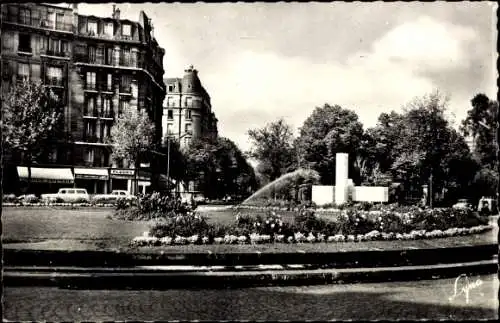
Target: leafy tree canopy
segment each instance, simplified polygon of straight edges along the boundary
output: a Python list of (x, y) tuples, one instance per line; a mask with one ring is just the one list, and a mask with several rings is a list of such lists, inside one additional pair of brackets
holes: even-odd
[(252, 148), (247, 154), (259, 161), (260, 165), (259, 169), (265, 177), (272, 181), (293, 168), (295, 157), (293, 145), (293, 134), (291, 126), (286, 123), (283, 118), (268, 124), (262, 128), (248, 130), (248, 134), (252, 144)]
[(28, 163), (30, 163), (38, 158), (48, 140), (61, 130), (62, 112), (62, 106), (58, 97), (47, 87), (42, 84), (26, 80), (11, 87), (7, 94), (4, 96), (2, 104), (2, 131), (3, 141), (5, 148), (11, 151), (20, 151), (24, 153)]

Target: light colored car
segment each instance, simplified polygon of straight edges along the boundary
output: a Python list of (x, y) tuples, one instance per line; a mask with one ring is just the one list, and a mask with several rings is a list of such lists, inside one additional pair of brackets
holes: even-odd
[(89, 202), (90, 200), (89, 196), (86, 189), (76, 188), (60, 188), (58, 193), (52, 194), (42, 194), (41, 199), (45, 201), (54, 202), (59, 200), (65, 203), (84, 202)]
[(465, 199), (459, 199), (456, 204), (453, 205), (452, 208), (457, 209), (473, 209), (473, 207), (469, 200)]
[(119, 199), (134, 200), (136, 199), (136, 196), (129, 194), (128, 191), (124, 190), (114, 190), (109, 194), (99, 194), (94, 196), (92, 200), (100, 200), (115, 201)]

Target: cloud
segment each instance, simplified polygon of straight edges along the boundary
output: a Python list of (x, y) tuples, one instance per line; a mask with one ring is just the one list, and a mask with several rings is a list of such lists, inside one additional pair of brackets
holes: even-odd
[(236, 139), (243, 148), (247, 148), (248, 143), (241, 134), (243, 130), (264, 126), (267, 122), (283, 117), (295, 127), (299, 127), (315, 107), (328, 103), (337, 104), (356, 112), (366, 127), (374, 125), (379, 114), (389, 110), (396, 110), (416, 96), (422, 95), (435, 89), (437, 85), (432, 79), (416, 72), (420, 68), (435, 71), (455, 68), (469, 63), (464, 47), (474, 36), (474, 30), (441, 23), (428, 17), (424, 16), (393, 28), (372, 43), (371, 50), (352, 54), (344, 63), (335, 63), (323, 64), (311, 61), (304, 57), (285, 57), (272, 52), (235, 52), (218, 75), (203, 76), (203, 80), (212, 95), (212, 101), (220, 122), (220, 129), (222, 134)]

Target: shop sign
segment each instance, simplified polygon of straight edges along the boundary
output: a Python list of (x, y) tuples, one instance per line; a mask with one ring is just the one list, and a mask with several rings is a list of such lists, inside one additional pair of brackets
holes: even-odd
[(78, 179), (87, 179), (104, 180), (108, 180), (108, 177), (106, 176), (94, 174), (75, 174), (75, 178)]
[(132, 179), (134, 178), (135, 170), (133, 169), (112, 169), (110, 170), (111, 178), (120, 179)]

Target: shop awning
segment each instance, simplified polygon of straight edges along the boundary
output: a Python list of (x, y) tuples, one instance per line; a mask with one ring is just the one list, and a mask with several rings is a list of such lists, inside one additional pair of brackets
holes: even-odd
[(150, 186), (151, 184), (151, 182), (147, 181), (138, 181), (138, 185), (141, 186)]
[(75, 168), (74, 171), (76, 180), (77, 179), (91, 179), (104, 180), (108, 180), (109, 178), (108, 169), (102, 168)]
[[(74, 183), (74, 179), (73, 174), (70, 168), (45, 168), (31, 167), (31, 182), (56, 183), (65, 183), (70, 184)], [(17, 170), (20, 180), (28, 181), (28, 167), (18, 166)]]

